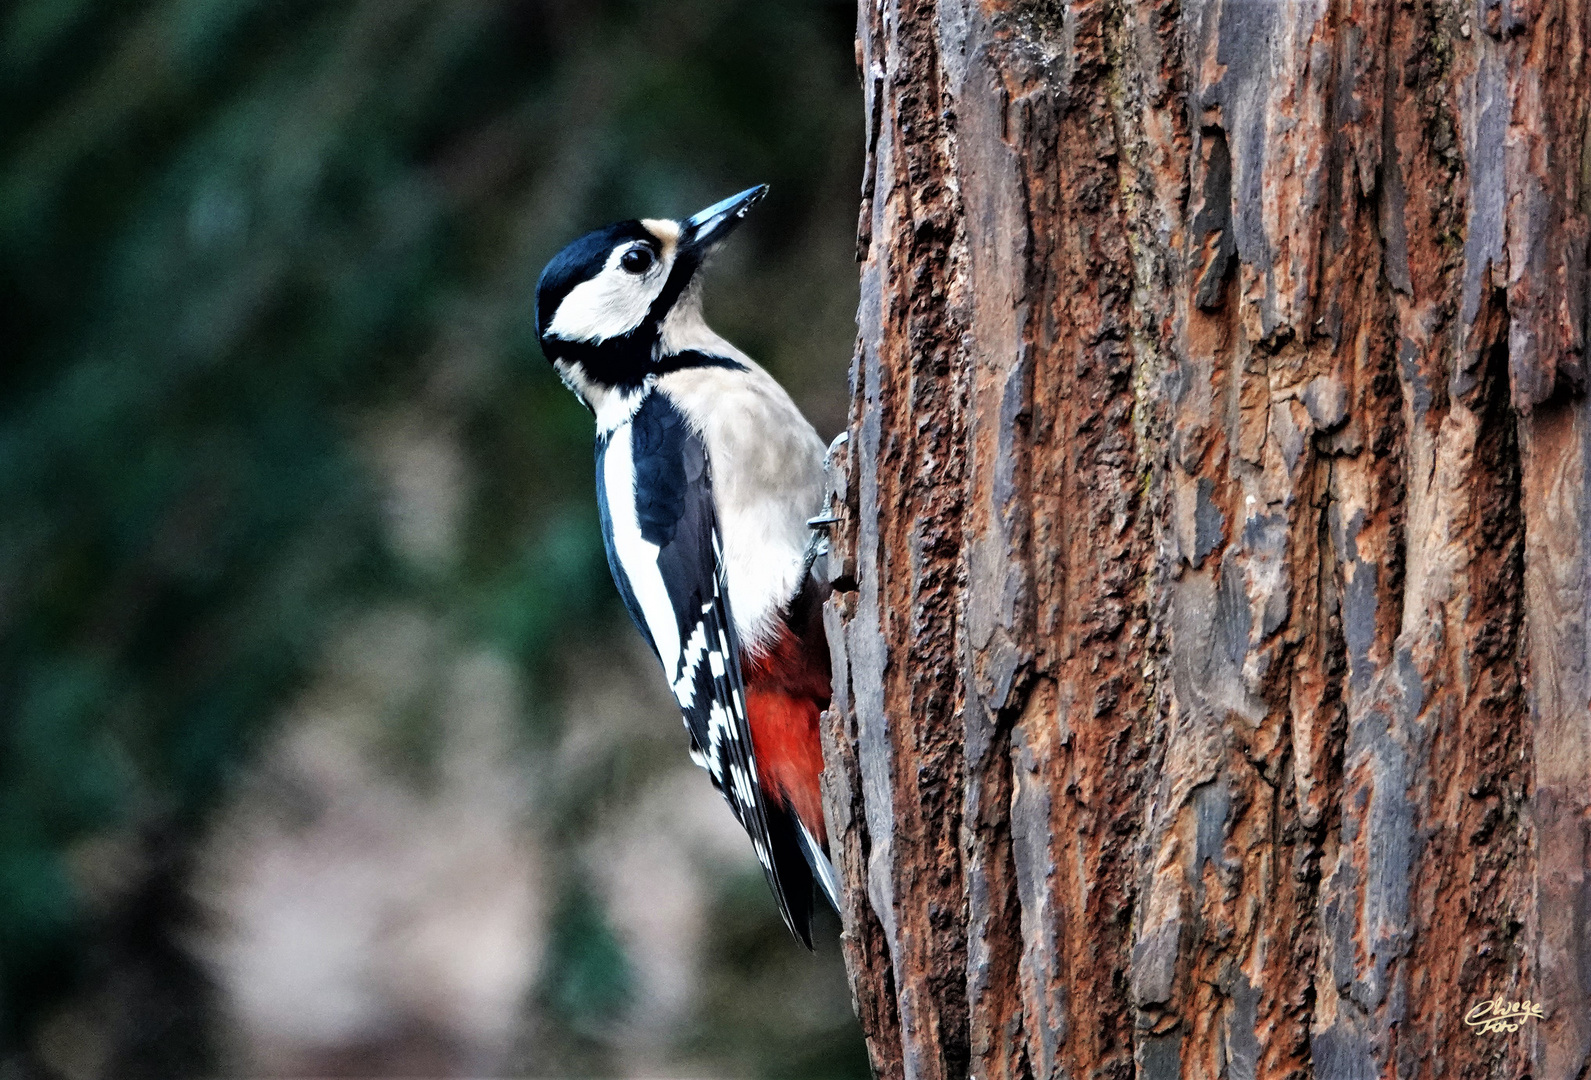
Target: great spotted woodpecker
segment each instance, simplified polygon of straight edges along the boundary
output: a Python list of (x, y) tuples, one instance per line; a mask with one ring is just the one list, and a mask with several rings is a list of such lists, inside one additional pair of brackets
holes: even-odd
[(589, 233), (564, 248), (544, 269), (537, 287), (537, 328), (543, 350), (565, 384), (596, 416), (596, 495), (610, 570), (627, 609), (659, 660), (685, 719), (692, 758), (705, 769), (750, 837), (785, 922), (809, 949), (815, 886), (839, 908), (819, 792), (819, 715), (830, 701), (830, 667), (820, 611), (825, 589), (810, 569), (822, 542), (810, 523), (824, 502), (824, 444), (781, 386), (747, 356), (707, 327), (702, 317), (699, 271), (705, 257), (767, 192), (765, 184), (722, 201), (683, 221), (629, 219)]

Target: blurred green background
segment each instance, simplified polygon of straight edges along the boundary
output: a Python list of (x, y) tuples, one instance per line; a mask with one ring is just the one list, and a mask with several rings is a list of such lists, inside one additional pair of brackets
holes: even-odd
[(856, 298), (853, 239), (863, 137), (853, 58), (854, 7), (842, 0), (321, 0), (23, 0), (0, 11), (0, 1080), (252, 1075), (867, 1076), (830, 921), (814, 958), (781, 928), (747, 844), (686, 752), (680, 723), (607, 580), (591, 487), (591, 420), (543, 363), (532, 330), (533, 283), (546, 259), (577, 233), (619, 217), (679, 216), (759, 181), (774, 190), (709, 272), (708, 319), (783, 380), (827, 440), (842, 424)]

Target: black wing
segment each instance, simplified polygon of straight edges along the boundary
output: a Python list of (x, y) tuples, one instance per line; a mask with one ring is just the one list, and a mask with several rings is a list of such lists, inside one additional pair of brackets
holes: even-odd
[[(721, 542), (712, 495), (710, 469), (703, 442), (666, 398), (654, 392), (646, 397), (627, 428), (621, 426), (598, 452), (598, 488), (604, 538), (613, 575), (629, 611), (662, 663), (690, 737), (692, 758), (706, 770), (749, 835), (787, 926), (809, 947), (814, 878), (801, 847), (794, 817), (781, 805), (767, 801), (758, 779), (739, 658), (740, 650), (729, 608)], [(609, 504), (606, 470), (627, 465), (634, 476), (634, 514)], [(657, 597), (659, 580), (668, 605), (642, 603), (642, 596)], [(629, 450), (629, 462), (611, 457)], [(671, 618), (672, 626), (655, 625)]]

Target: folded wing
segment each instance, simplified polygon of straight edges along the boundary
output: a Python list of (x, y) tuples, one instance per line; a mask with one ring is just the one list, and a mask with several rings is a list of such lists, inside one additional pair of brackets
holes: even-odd
[(604, 539), (615, 581), (631, 614), (663, 666), (688, 731), (692, 758), (705, 769), (750, 837), (786, 924), (809, 947), (814, 878), (804, 853), (799, 823), (784, 806), (767, 798), (757, 770), (734, 623), (730, 613), (722, 547), (712, 495), (710, 466), (703, 444), (679, 412), (660, 395), (648, 395), (631, 419), (598, 444), (598, 492)]

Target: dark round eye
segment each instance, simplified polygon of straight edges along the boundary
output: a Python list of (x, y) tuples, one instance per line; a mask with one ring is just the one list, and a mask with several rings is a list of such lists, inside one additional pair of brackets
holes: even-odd
[(649, 248), (640, 245), (627, 251), (621, 256), (620, 264), (627, 271), (634, 274), (640, 274), (645, 272), (652, 266), (654, 259), (653, 254)]

